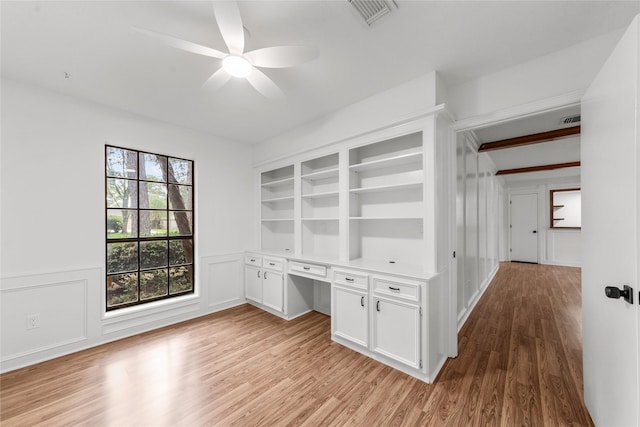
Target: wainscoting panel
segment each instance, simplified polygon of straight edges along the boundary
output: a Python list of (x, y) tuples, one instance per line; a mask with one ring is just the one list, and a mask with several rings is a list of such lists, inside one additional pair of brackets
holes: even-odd
[(244, 289), (243, 253), (238, 253), (219, 256), (214, 256), (201, 258), (200, 264), (204, 270), (203, 276), (205, 291), (207, 295), (208, 306), (211, 308), (224, 309), (245, 302)]
[[(89, 284), (95, 280), (96, 271), (92, 269), (73, 271), (68, 274), (58, 273), (3, 279), (1, 290), (2, 342), (1, 356), (3, 362), (64, 347), (70, 344), (87, 341), (89, 332), (87, 309), (88, 305)], [(27, 318), (37, 316), (37, 326), (30, 329)]]

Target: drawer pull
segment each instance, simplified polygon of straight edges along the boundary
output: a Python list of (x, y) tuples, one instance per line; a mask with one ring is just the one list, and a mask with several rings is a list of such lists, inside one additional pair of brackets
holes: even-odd
[(251, 260), (250, 258), (250, 262), (255, 262), (256, 260), (252, 258)]
[(400, 292), (400, 288), (396, 287), (389, 286), (389, 289), (394, 292)]
[(376, 304), (376, 309), (379, 313), (380, 311), (380, 301), (378, 300)]
[(275, 263), (270, 262), (269, 265), (271, 266), (275, 266)]
[(307, 271), (311, 270), (310, 269), (310, 267), (304, 266), (303, 269)]
[(354, 282), (354, 278), (346, 277), (345, 276), (345, 281), (350, 282)]
[(361, 296), (361, 306), (364, 307), (364, 296)]

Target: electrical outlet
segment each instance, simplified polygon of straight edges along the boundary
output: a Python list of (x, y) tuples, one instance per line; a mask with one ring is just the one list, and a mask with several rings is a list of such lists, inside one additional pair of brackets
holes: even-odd
[(37, 314), (32, 314), (27, 316), (27, 329), (32, 329), (39, 328), (40, 326), (40, 315), (39, 313)]

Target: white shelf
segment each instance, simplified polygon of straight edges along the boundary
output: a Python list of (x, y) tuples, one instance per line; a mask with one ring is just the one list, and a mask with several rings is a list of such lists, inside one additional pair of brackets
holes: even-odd
[(304, 194), (303, 193), (302, 198), (313, 199), (321, 198), (336, 197), (339, 195), (339, 191), (332, 191), (330, 192), (325, 192), (308, 194)]
[(339, 219), (340, 218), (334, 217), (320, 217), (316, 218), (312, 217), (308, 217), (306, 218), (302, 218), (302, 221), (338, 221)]
[(293, 185), (294, 181), (294, 177), (289, 177), (281, 179), (280, 179), (260, 184), (264, 188), (280, 187), (289, 185)]
[(294, 200), (294, 197), (292, 196), (287, 196), (283, 197), (279, 197), (266, 199), (264, 199), (260, 202), (265, 203), (280, 202)]
[(304, 175), (300, 178), (307, 180), (319, 180), (333, 177), (337, 177), (339, 173), (339, 169), (337, 168), (333, 168), (310, 173)]
[(350, 193), (358, 194), (388, 191), (393, 191), (405, 189), (419, 188), (423, 186), (423, 182), (414, 182), (410, 183), (404, 183), (387, 185), (379, 186), (367, 187), (350, 189)]
[(405, 217), (393, 216), (385, 217), (387, 216), (381, 217), (353, 217), (353, 216), (348, 219), (353, 220), (423, 220), (423, 217)]
[(294, 219), (292, 218), (273, 218), (275, 219), (262, 218), (261, 222), (281, 222), (294, 221)]
[(351, 165), (349, 170), (356, 172), (378, 169), (387, 167), (417, 163), (422, 164), (422, 150), (410, 153), (405, 153), (400, 155)]

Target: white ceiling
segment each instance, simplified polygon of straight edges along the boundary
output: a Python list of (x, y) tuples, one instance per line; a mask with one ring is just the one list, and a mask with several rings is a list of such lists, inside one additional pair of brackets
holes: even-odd
[(217, 91), (204, 90), (201, 85), (220, 65), (220, 61), (173, 49), (132, 30), (132, 26), (142, 27), (223, 50), (225, 46), (215, 23), (210, 2), (176, 1), (139, 1), (1, 2), (1, 48), (3, 76), (179, 125), (208, 132), (237, 142), (256, 143), (433, 70), (439, 70), (449, 87), (626, 26), (640, 10), (638, 1), (469, 1), (398, 1), (399, 9), (369, 28), (346, 1), (240, 1), (239, 8), (248, 33), (247, 50), (270, 46), (291, 44), (317, 46), (320, 56), (311, 62), (289, 69), (268, 69), (264, 71), (285, 91), (286, 97), (280, 101), (263, 98), (243, 80), (233, 80)]

